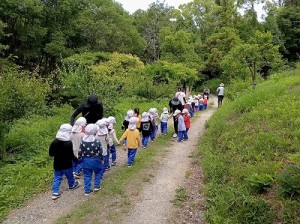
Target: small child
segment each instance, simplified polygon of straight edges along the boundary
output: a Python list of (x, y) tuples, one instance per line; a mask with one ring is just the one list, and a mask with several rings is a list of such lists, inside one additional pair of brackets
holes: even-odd
[[(129, 119), (134, 116), (134, 111), (131, 109), (127, 111), (126, 115), (122, 124), (122, 127), (121, 127), (123, 131), (126, 131), (128, 127), (129, 123)], [(124, 147), (126, 144), (126, 139), (124, 139), (122, 143)]]
[(202, 111), (204, 110), (204, 102), (203, 98), (201, 94), (198, 95), (199, 99), (199, 110)]
[[(81, 142), (84, 135), (84, 129), (87, 123), (86, 119), (83, 117), (79, 117), (72, 128), (71, 140), (73, 144), (73, 149), (74, 155), (78, 158), (79, 147)], [(83, 160), (73, 161), (73, 173), (75, 178), (79, 179), (81, 176), (81, 171), (83, 167)]]
[(187, 108), (188, 112), (192, 118), (194, 115), (194, 111), (192, 105), (192, 101), (190, 100), (189, 99), (186, 105), (186, 110)]
[(204, 108), (205, 111), (207, 109), (208, 99), (207, 94), (206, 96), (205, 94), (203, 102)]
[[(104, 168), (107, 172), (110, 168), (109, 159), (108, 149), (109, 141), (108, 132), (107, 123), (105, 118), (101, 118), (103, 119), (97, 121), (96, 124), (98, 127), (98, 131), (96, 137), (96, 139), (100, 141), (102, 149), (102, 153), (104, 161)], [(103, 173), (104, 175), (104, 172)]]
[(184, 119), (182, 115), (181, 116), (181, 111), (179, 110), (175, 110), (174, 114), (173, 115), (176, 119), (177, 117), (178, 123), (178, 140), (176, 141), (180, 142), (184, 142), (183, 141), (184, 132), (186, 131), (185, 123), (184, 125)]
[(199, 109), (199, 97), (195, 95), (193, 98), (193, 102), (195, 103), (195, 111), (196, 113)]
[(190, 125), (190, 117), (188, 113), (189, 113), (187, 109), (183, 109), (182, 114), (183, 114), (184, 122), (186, 129), (184, 132), (183, 139), (184, 140), (188, 140), (188, 131), (190, 127), (191, 123)]
[(109, 151), (112, 157), (112, 161), (111, 165), (114, 166), (116, 165), (116, 160), (117, 156), (115, 143), (117, 145), (119, 145), (119, 142), (117, 138), (115, 129), (114, 128), (114, 124), (116, 123), (116, 119), (114, 117), (110, 116), (111, 117), (108, 117), (106, 121), (107, 121), (108, 125), (108, 131), (109, 143), (110, 151)]
[(136, 117), (131, 117), (129, 120), (129, 124), (128, 128), (122, 136), (119, 141), (120, 142), (127, 138), (126, 145), (128, 152), (128, 159), (127, 166), (130, 167), (131, 167), (134, 161), (135, 156), (136, 156), (137, 149), (140, 145), (141, 146), (140, 134), (137, 128), (136, 127), (137, 121), (138, 123), (138, 118)]
[(145, 112), (143, 112), (142, 115), (141, 129), (142, 135), (142, 145), (144, 149), (148, 146), (148, 142), (151, 134), (153, 130), (153, 125), (150, 119), (150, 117), (149, 113)]
[(52, 186), (52, 199), (55, 200), (61, 196), (60, 191), (60, 187), (63, 175), (67, 177), (69, 189), (75, 189), (79, 187), (79, 182), (74, 179), (73, 172), (73, 166), (72, 162), (78, 159), (74, 155), (73, 149), (73, 145), (70, 138), (71, 137), (72, 127), (70, 124), (64, 124), (60, 126), (59, 132), (58, 130), (55, 140), (51, 144), (49, 148), (49, 156), (54, 157), (54, 178)]
[(170, 117), (169, 113), (168, 115), (168, 110), (165, 106), (163, 109), (163, 111), (160, 117), (161, 123), (160, 122), (161, 128), (161, 133), (165, 135), (167, 134), (167, 124), (168, 120)]
[(152, 122), (153, 128), (153, 129), (150, 136), (151, 142), (154, 142), (157, 132), (159, 119), (158, 113), (156, 108), (150, 108), (148, 112), (150, 116)]
[[(103, 163), (102, 149), (100, 141), (95, 138), (98, 129), (96, 125), (94, 124), (88, 124), (85, 130), (85, 134), (81, 143), (79, 153), (78, 152), (79, 158), (82, 158), (84, 165), (83, 164), (84, 178), (84, 191), (86, 196), (87, 196), (94, 191), (95, 192), (99, 191), (101, 188), (101, 184), (103, 169), (102, 163)], [(91, 189), (91, 183), (93, 174), (94, 172), (94, 190)]]

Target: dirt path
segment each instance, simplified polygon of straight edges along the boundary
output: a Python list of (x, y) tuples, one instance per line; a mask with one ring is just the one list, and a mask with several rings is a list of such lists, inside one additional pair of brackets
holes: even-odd
[[(197, 143), (204, 131), (205, 123), (214, 112), (217, 98), (213, 98), (209, 101), (214, 103), (213, 108), (197, 115), (192, 124), (189, 134), (189, 140), (179, 144), (175, 141), (164, 149), (168, 152), (166, 157), (162, 161), (162, 165), (150, 183), (146, 185), (141, 193), (140, 199), (136, 204), (123, 223), (132, 223), (136, 224), (141, 223), (165, 223), (169, 220), (171, 215), (174, 210), (170, 201), (174, 198), (176, 189), (182, 184), (191, 161), (189, 156), (193, 151), (197, 149)], [(62, 197), (55, 201), (51, 200), (51, 190), (33, 197), (23, 208), (13, 210), (7, 217), (3, 223), (8, 224), (46, 224), (55, 223), (58, 218), (68, 213), (77, 206), (88, 199), (83, 193), (83, 180), (79, 180), (81, 183), (81, 187), (73, 191), (69, 190), (65, 179), (61, 185)], [(120, 166), (125, 166), (127, 159), (127, 155), (121, 150), (119, 150), (117, 166), (112, 168), (106, 175), (109, 175), (117, 171)]]
[(170, 222), (172, 219), (171, 217), (175, 209), (170, 201), (175, 197), (176, 189), (180, 188), (182, 183), (183, 183), (189, 167), (191, 164), (190, 154), (198, 148), (198, 142), (205, 130), (205, 123), (215, 111), (217, 103), (217, 99), (213, 97), (209, 100), (214, 104), (212, 108), (202, 113), (196, 117), (191, 126), (189, 133), (189, 140), (181, 143), (175, 141), (164, 149), (170, 152), (168, 154), (163, 160), (162, 165), (157, 172), (151, 183), (145, 186), (141, 194), (140, 199), (135, 205), (123, 222), (125, 224), (131, 223), (138, 224), (155, 224), (159, 223), (161, 224)]

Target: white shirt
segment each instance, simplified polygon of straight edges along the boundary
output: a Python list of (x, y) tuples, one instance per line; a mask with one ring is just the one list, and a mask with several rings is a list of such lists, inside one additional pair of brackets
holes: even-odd
[(183, 106), (185, 104), (184, 99), (186, 97), (185, 93), (180, 91), (181, 92), (176, 92), (175, 96), (178, 97), (179, 100), (182, 104)]

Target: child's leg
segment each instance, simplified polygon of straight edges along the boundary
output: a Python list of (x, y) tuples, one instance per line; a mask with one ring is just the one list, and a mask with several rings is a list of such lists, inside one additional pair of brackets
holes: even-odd
[(178, 131), (178, 140), (179, 142), (183, 141), (183, 131)]
[(73, 169), (71, 168), (69, 169), (67, 169), (63, 171), (65, 175), (67, 178), (69, 188), (73, 188), (75, 183), (75, 180), (73, 174)]
[(106, 156), (104, 156), (104, 167), (105, 169), (109, 169), (110, 168), (109, 159), (109, 154), (108, 152)]
[(134, 161), (135, 156), (137, 151), (137, 149), (128, 149), (128, 165), (132, 165)]
[(112, 156), (112, 162), (115, 162), (117, 157), (116, 148), (114, 144), (110, 147), (110, 152)]
[(84, 192), (88, 194), (89, 193), (93, 190), (91, 190), (91, 186), (92, 176), (93, 170), (89, 168), (85, 168), (83, 169), (84, 175)]
[(95, 160), (94, 167), (95, 178), (94, 181), (94, 188), (99, 189), (100, 189), (101, 185), (102, 175), (101, 177), (102, 173), (102, 164), (100, 160), (101, 159), (93, 159)]
[(83, 170), (83, 160), (81, 159), (79, 159), (77, 163), (77, 165), (75, 169), (75, 174), (79, 176), (81, 173), (82, 168)]
[(63, 172), (63, 171), (58, 170), (54, 170), (54, 178), (52, 186), (52, 193), (54, 194), (58, 194), (61, 192), (59, 191), (62, 178), (64, 173)]
[(151, 142), (152, 141), (154, 141), (155, 137), (155, 130), (153, 130), (150, 135)]

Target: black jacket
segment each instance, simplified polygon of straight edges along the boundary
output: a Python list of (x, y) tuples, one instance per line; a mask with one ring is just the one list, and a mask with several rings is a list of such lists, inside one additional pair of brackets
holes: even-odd
[(76, 157), (74, 156), (73, 149), (73, 145), (71, 141), (63, 141), (56, 139), (51, 143), (49, 150), (49, 156), (54, 157), (54, 166), (53, 166), (55, 170), (63, 170), (68, 169), (73, 167), (73, 160), (76, 160)]
[(86, 118), (87, 122), (87, 124), (94, 123), (103, 118), (103, 106), (101, 101), (99, 100), (98, 100), (97, 96), (92, 95), (88, 97), (88, 100), (81, 104), (74, 112), (71, 116), (70, 121), (70, 123), (73, 127), (75, 119), (80, 113), (82, 113), (82, 116)]

